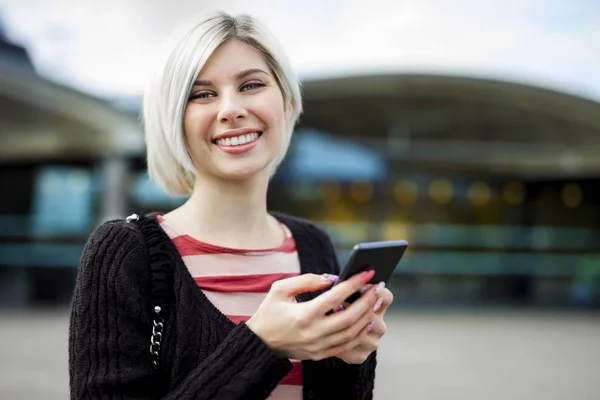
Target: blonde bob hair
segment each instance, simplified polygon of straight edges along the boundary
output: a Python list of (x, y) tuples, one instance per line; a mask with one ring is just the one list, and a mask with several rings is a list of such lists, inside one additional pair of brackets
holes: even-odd
[(221, 12), (216, 12), (195, 22), (174, 33), (166, 43), (156, 71), (144, 93), (142, 115), (147, 151), (148, 170), (150, 178), (172, 196), (189, 196), (193, 189), (196, 176), (196, 172), (186, 144), (183, 126), (183, 121), (189, 95), (195, 80), (214, 51), (225, 42), (234, 39), (251, 46), (261, 53), (275, 78), (283, 95), (284, 103), (288, 109), (289, 119), (286, 126), (286, 139), (279, 155), (272, 164), (272, 176), (286, 154), (294, 127), (302, 111), (302, 103), (299, 83), (292, 69), (285, 52), (277, 40), (264, 26), (251, 16), (245, 15), (234, 16)]

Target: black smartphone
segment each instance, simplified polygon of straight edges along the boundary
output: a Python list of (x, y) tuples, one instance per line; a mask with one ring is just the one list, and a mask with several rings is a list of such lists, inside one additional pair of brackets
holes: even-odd
[[(342, 270), (338, 284), (348, 279), (354, 275), (367, 270), (374, 270), (375, 274), (368, 284), (376, 284), (382, 282), (388, 282), (398, 264), (407, 248), (408, 244), (406, 240), (394, 240), (390, 241), (383, 241), (359, 243), (354, 246), (345, 268)], [(346, 302), (351, 303), (360, 297), (361, 293), (357, 292), (348, 298)]]

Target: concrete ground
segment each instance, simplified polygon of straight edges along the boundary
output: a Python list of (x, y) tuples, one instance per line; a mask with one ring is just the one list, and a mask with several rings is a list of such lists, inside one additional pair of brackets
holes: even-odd
[[(375, 399), (446, 400), (517, 400), (600, 399), (600, 315), (581, 315), (558, 313), (543, 313), (491, 312), (485, 313), (396, 311), (387, 314), (388, 332), (380, 350)], [(63, 311), (45, 312), (0, 312), (0, 399), (54, 400), (68, 398), (67, 347), (68, 313)]]

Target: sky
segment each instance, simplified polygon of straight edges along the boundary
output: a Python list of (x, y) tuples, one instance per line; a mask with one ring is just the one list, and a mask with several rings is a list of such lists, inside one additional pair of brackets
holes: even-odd
[[(347, 75), (381, 73), (428, 73), (482, 77), (531, 84), (574, 94), (600, 101), (600, 0), (404, 0), (301, 0), (261, 0), (247, 1), (219, 0), (219, 10), (235, 13), (250, 13), (264, 22), (283, 44), (298, 75), (303, 79)], [(27, 47), (37, 70), (51, 79), (101, 97), (139, 96), (149, 78), (158, 45), (174, 28), (194, 15), (213, 9), (216, 2), (199, 0), (0, 0), (0, 12), (9, 38)]]

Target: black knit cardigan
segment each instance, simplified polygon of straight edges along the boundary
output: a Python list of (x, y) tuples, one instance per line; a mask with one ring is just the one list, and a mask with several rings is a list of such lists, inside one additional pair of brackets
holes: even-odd
[[(73, 297), (69, 331), (69, 366), (71, 399), (265, 399), (292, 368), (290, 361), (277, 355), (243, 323), (234, 324), (212, 304), (195, 283), (173, 243), (154, 218), (143, 217), (146, 225), (144, 234), (133, 224), (120, 220), (103, 223), (93, 232), (84, 248)], [(350, 365), (334, 357), (319, 361), (303, 361), (303, 399), (373, 399), (376, 358), (375, 351), (362, 365)], [(339, 265), (330, 239), (324, 231), (307, 221), (279, 213), (271, 213), (289, 228), (296, 243), (302, 273), (339, 273)], [(169, 288), (172, 299), (167, 311), (159, 368), (154, 370), (149, 350), (152, 328), (150, 270), (150, 262), (159, 262), (171, 269), (172, 274)], [(298, 301), (307, 301), (320, 293), (299, 295)]]

